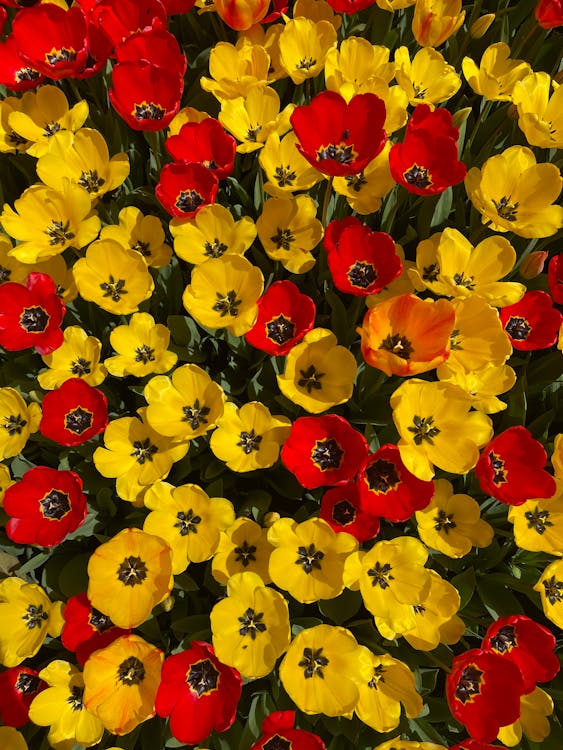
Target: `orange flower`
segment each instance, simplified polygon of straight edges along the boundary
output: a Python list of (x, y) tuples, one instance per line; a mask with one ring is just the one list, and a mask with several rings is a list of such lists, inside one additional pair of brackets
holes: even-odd
[(215, 9), (217, 13), (224, 22), (233, 29), (241, 31), (246, 30), (263, 19), (267, 14), (269, 7), (269, 0), (215, 0)]
[(444, 299), (433, 302), (429, 300), (423, 300), (412, 294), (404, 294), (389, 299), (369, 309), (365, 315), (362, 328), (357, 329), (362, 338), (361, 347), (364, 358), (368, 364), (381, 370), (389, 376), (394, 374), (402, 376), (413, 375), (428, 371), (436, 367), (448, 358), (450, 351), (450, 335), (453, 329), (455, 320), (455, 311), (450, 302)]

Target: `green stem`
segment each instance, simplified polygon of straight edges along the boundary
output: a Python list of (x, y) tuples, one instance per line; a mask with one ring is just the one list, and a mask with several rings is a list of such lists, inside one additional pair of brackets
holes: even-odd
[(468, 153), (470, 150), (474, 139), (483, 121), (488, 115), (494, 102), (488, 100), (482, 108), (479, 114), (474, 126), (468, 139), (465, 146), (464, 153)]
[(481, 224), (472, 234), (469, 239), (472, 245), (475, 246), (481, 239), (486, 230), (492, 222), (489, 220), (486, 222)]
[(327, 222), (328, 206), (332, 192), (333, 176), (330, 176), (328, 180), (326, 185), (323, 204), (322, 211), (322, 216), (321, 220), (323, 226), (326, 230)]
[(430, 652), (425, 653), (429, 659), (437, 666), (439, 667), (448, 674), (452, 673), (451, 672), (451, 668), (446, 665), (446, 664), (436, 657)]
[(467, 23), (468, 32), (464, 36), (462, 44), (460, 48), (455, 62), (453, 66), (456, 70), (458, 69), (464, 54), (471, 40), (471, 37), (469, 31), (473, 23), (477, 18), (480, 12), (484, 0), (477, 0), (473, 7), (472, 13)]

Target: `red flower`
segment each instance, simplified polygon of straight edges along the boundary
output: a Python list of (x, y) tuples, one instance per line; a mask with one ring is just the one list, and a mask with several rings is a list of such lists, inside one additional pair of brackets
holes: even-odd
[(374, 538), (379, 534), (380, 522), (378, 517), (366, 509), (361, 500), (356, 482), (348, 482), (347, 484), (332, 488), (325, 493), (321, 500), (320, 515), (332, 528), (336, 532), (347, 532), (356, 538), (360, 543)]
[(328, 3), (335, 12), (341, 14), (353, 14), (373, 5), (374, 5), (376, 0), (327, 0)]
[(35, 88), (45, 80), (45, 77), (35, 68), (26, 63), (19, 54), (19, 43), (16, 38), (10, 35), (4, 43), (0, 43), (0, 83), (11, 91), (21, 92), (27, 90)]
[(160, 0), (118, 0), (100, 0), (91, 10), (92, 21), (108, 36), (115, 48), (125, 39), (136, 32), (155, 27), (166, 28), (167, 20), (166, 9)]
[(310, 104), (296, 107), (289, 120), (299, 141), (297, 148), (314, 167), (324, 174), (334, 176), (354, 175), (363, 170), (382, 150), (387, 139), (383, 128), (386, 115), (385, 104), (379, 97), (371, 93), (356, 95), (347, 103), (341, 95), (332, 91), (324, 91), (314, 97)]
[(535, 16), (539, 25), (545, 29), (550, 29), (563, 25), (563, 2), (560, 0), (539, 0), (539, 1), (535, 9)]
[(120, 636), (128, 635), (131, 631), (118, 628), (107, 615), (92, 607), (87, 595), (83, 593), (70, 597), (66, 603), (63, 614), (65, 622), (61, 635), (61, 640), (64, 647), (70, 651), (75, 652), (78, 663), (82, 666), (94, 651), (107, 646)]
[(6, 7), (1, 6), (0, 9), (0, 35), (3, 33), (5, 24), (7, 20), (7, 12), (5, 8)]
[(175, 73), (146, 61), (141, 60), (137, 62), (123, 62), (114, 66), (112, 73), (112, 87), (109, 91), (109, 96), (112, 106), (133, 130), (159, 131), (167, 127), (179, 109), (183, 88), (183, 77)]
[(91, 386), (80, 378), (71, 378), (63, 383), (60, 387), (47, 393), (42, 401), (42, 417), (39, 428), (43, 435), (61, 445), (66, 446), (81, 445), (105, 430), (108, 422), (107, 398), (102, 391)]
[(519, 669), (510, 661), (493, 652), (473, 649), (454, 658), (451, 671), (446, 680), (446, 693), (449, 707), (454, 718), (464, 725), (472, 737), (483, 742), (494, 741), (500, 728), (514, 723), (520, 717), (520, 698), (524, 691), (522, 678)]
[(9, 538), (16, 543), (52, 547), (64, 540), (67, 535), (77, 529), (85, 520), (87, 513), (87, 502), (82, 490), (82, 479), (73, 471), (60, 471), (46, 467), (39, 466), (28, 470), (19, 481), (10, 486), (4, 493), (4, 510), (11, 517), (6, 526), (6, 531)]
[(346, 419), (333, 413), (319, 417), (301, 417), (293, 423), (290, 434), (283, 446), (281, 453), (282, 462), (296, 477), (302, 486), (308, 489), (324, 486), (340, 485), (350, 481), (363, 466), (367, 457), (368, 449), (364, 436), (353, 428)]
[(23, 666), (15, 666), (0, 673), (0, 717), (4, 725), (18, 728), (26, 724), (29, 720), (29, 707), (32, 701), (41, 691), (47, 687), (46, 683), (38, 677), (39, 671)]
[(528, 430), (522, 426), (513, 426), (496, 436), (483, 450), (474, 469), (482, 490), (504, 503), (517, 506), (532, 498), (548, 498), (554, 496), (556, 485), (553, 476), (543, 469), (548, 458), (543, 445), (533, 438)]
[(272, 0), (272, 9), (270, 13), (264, 18), (259, 22), (264, 25), (272, 22), (280, 18), (282, 14), (287, 12), (288, 6), (288, 0)]
[(553, 307), (550, 295), (545, 292), (536, 290), (527, 292), (519, 302), (503, 308), (499, 311), (500, 320), (512, 344), (515, 349), (527, 351), (548, 348), (556, 343), (560, 327), (563, 321), (563, 315)]
[(452, 115), (448, 110), (441, 108), (432, 111), (428, 105), (418, 105), (407, 124), (405, 137), (402, 143), (397, 143), (391, 148), (389, 159), (391, 173), (396, 182), (404, 186), (409, 192), (421, 195), (431, 195), (443, 192), (448, 187), (457, 184), (463, 180), (466, 174), (466, 165), (458, 159), (457, 141), (459, 134), (458, 129), (452, 126)]
[(84, 11), (78, 6), (65, 10), (59, 6), (51, 3), (47, 3), (20, 10), (15, 16), (12, 27), (12, 35), (17, 41), (18, 51), (23, 60), (30, 66), (51, 79), (58, 80), (68, 77), (74, 77), (82, 71), (88, 60), (87, 25)]
[(206, 642), (192, 641), (190, 649), (168, 657), (163, 665), (161, 682), (158, 689), (155, 706), (157, 714), (162, 717), (170, 717), (170, 730), (173, 736), (182, 743), (193, 745), (205, 740), (213, 730), (220, 732), (226, 731), (235, 721), (237, 705), (242, 692), (242, 679), (236, 670), (221, 663), (216, 657), (212, 646)]
[(551, 258), (548, 267), (548, 283), (550, 292), (554, 302), (560, 305), (563, 305), (563, 254), (559, 253)]
[(162, 168), (159, 181), (155, 189), (156, 196), (167, 211), (174, 216), (185, 219), (193, 217), (202, 206), (214, 203), (218, 187), (218, 182), (213, 172), (197, 162), (175, 162), (167, 164)]
[(469, 738), (454, 746), (449, 748), (449, 750), (505, 750), (504, 746), (494, 745), (487, 743), (481, 742), (471, 738)]
[(177, 135), (169, 136), (165, 142), (165, 146), (170, 155), (177, 161), (193, 162), (202, 163), (207, 169), (211, 169), (218, 181), (227, 177), (233, 172), (236, 149), (236, 140), (225, 131), (218, 121), (211, 117), (209, 117), (198, 123), (192, 122), (184, 124)]
[(46, 273), (29, 273), (25, 285), (12, 282), (8, 282), (0, 286), (0, 345), (10, 351), (17, 351), (33, 347), (41, 355), (51, 354), (63, 343), (63, 334), (59, 327), (67, 309), (57, 294), (55, 283)]
[(87, 17), (87, 46), (88, 56), (86, 61), (80, 72), (76, 74), (77, 78), (82, 79), (96, 75), (106, 64), (113, 50), (113, 46), (110, 39)]
[(278, 711), (264, 718), (262, 726), (262, 734), (258, 741), (249, 750), (292, 750), (326, 750), (326, 746), (322, 739), (313, 733), (295, 728), (295, 711)]
[(187, 63), (186, 56), (181, 50), (176, 37), (165, 29), (159, 27), (149, 28), (131, 35), (116, 47), (115, 52), (117, 63), (146, 61), (152, 64), (166, 69), (169, 75), (176, 75), (183, 77), (186, 71)]
[(287, 354), (313, 327), (316, 311), (315, 304), (309, 296), (301, 293), (296, 285), (289, 281), (284, 280), (275, 282), (269, 286), (265, 293), (258, 301), (258, 315), (255, 325), (245, 336), (246, 340), (253, 346), (274, 356)]
[(367, 512), (394, 522), (403, 522), (408, 520), (415, 511), (423, 509), (431, 502), (435, 489), (432, 481), (424, 481), (416, 477), (407, 470), (401, 459), (399, 450), (396, 445), (386, 444), (369, 456), (365, 465), (359, 473), (357, 480), (362, 506)]
[(335, 286), (343, 292), (357, 296), (366, 296), (379, 292), (402, 272), (402, 262), (396, 252), (395, 244), (391, 236), (383, 232), (373, 231), (353, 216), (346, 219), (331, 221), (327, 227), (324, 244), (328, 254), (328, 263)]
[(531, 693), (535, 688), (537, 682), (545, 682), (551, 680), (558, 674), (560, 667), (559, 659), (554, 652), (556, 641), (555, 637), (550, 630), (524, 615), (513, 615), (497, 619), (488, 629), (482, 642), (483, 649), (492, 651), (513, 662), (520, 670), (524, 684), (524, 693)]
[(181, 14), (187, 13), (192, 9), (195, 4), (195, 0), (161, 0), (164, 6), (168, 15)]

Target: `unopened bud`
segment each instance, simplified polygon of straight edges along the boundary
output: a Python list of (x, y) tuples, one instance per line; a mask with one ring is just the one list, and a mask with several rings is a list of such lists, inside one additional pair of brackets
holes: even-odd
[(457, 128), (460, 128), (462, 124), (466, 121), (469, 115), (472, 111), (472, 107), (466, 107), (454, 113), (452, 119), (453, 126)]
[(537, 277), (543, 271), (545, 262), (548, 256), (548, 252), (544, 251), (534, 251), (527, 256), (519, 267), (519, 275), (524, 279), (529, 280)]
[(478, 18), (471, 26), (469, 30), (470, 36), (475, 39), (479, 39), (483, 37), (490, 27), (495, 19), (495, 13), (489, 13)]
[(175, 598), (172, 595), (168, 595), (161, 603), (163, 608), (165, 612), (170, 612), (174, 606), (175, 602)]
[(273, 511), (265, 514), (264, 519), (264, 526), (267, 528), (271, 527), (275, 522), (281, 518), (280, 513)]

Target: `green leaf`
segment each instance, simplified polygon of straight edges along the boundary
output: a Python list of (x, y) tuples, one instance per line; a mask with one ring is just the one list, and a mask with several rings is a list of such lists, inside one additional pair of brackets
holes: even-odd
[(321, 613), (338, 625), (342, 624), (357, 614), (363, 603), (360, 592), (345, 589), (342, 594), (333, 599), (320, 601), (318, 606)]
[(471, 567), (458, 575), (454, 576), (451, 580), (452, 585), (458, 590), (461, 599), (460, 610), (464, 609), (471, 599), (475, 590), (476, 582), (474, 567)]

